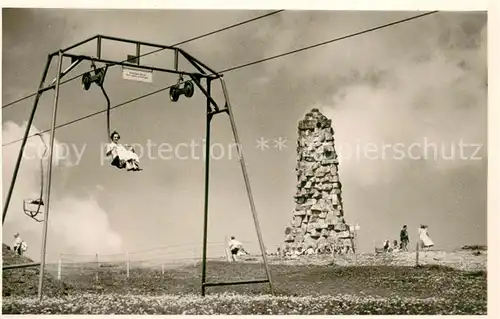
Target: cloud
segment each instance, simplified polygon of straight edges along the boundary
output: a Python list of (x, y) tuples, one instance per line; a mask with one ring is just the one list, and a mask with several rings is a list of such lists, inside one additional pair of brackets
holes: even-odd
[[(121, 250), (121, 237), (112, 228), (106, 211), (101, 208), (96, 200), (92, 198), (78, 198), (65, 194), (65, 185), (60, 185), (62, 178), (68, 172), (64, 169), (72, 166), (75, 159), (74, 155), (57, 158), (57, 150), (68, 149), (65, 145), (55, 140), (55, 147), (50, 209), (47, 251), (49, 255), (61, 253), (87, 254), (102, 253), (115, 253)], [(40, 158), (44, 151), (44, 146), (42, 140), (34, 137), (29, 139), (26, 145), (25, 152), (26, 156), (22, 160), (3, 230), (3, 236), (4, 242), (9, 243), (14, 232), (20, 232), (23, 239), (29, 243), (29, 256), (38, 259), (41, 246), (42, 224), (32, 220), (21, 211), (23, 199), (34, 199), (40, 197)], [(3, 147), (3, 177), (4, 199), (10, 185), (15, 163), (20, 149), (20, 142)], [(26, 122), (21, 127), (12, 122), (6, 122), (3, 127), (3, 140), (8, 141), (20, 138), (23, 134), (26, 127)], [(48, 151), (44, 161), (45, 179), (46, 177)], [(39, 131), (33, 126), (30, 135)], [(49, 145), (49, 136), (44, 135), (44, 139)]]
[[(487, 154), (486, 145), (486, 127), (487, 95), (485, 64), (486, 66), (486, 43), (485, 28), (481, 32), (481, 42), (472, 49), (454, 49), (429, 53), (424, 60), (415, 59), (419, 52), (376, 69), (374, 74), (379, 74), (377, 81), (370, 81), (365, 77), (344, 86), (326, 102), (320, 102), (313, 105), (334, 121), (333, 125), (336, 131), (336, 141), (344, 169), (349, 171), (356, 180), (364, 184), (371, 184), (391, 180), (404, 169), (415, 165), (416, 158), (423, 157), (417, 161), (426, 164), (429, 169), (445, 169), (484, 164), (478, 158), (485, 159)], [(368, 69), (354, 69), (353, 74), (369, 74)], [(368, 148), (374, 149), (373, 153), (368, 153)]]
[(104, 254), (120, 252), (121, 244), (121, 237), (111, 229), (111, 225), (106, 212), (98, 205), (97, 201), (89, 199), (81, 199), (73, 197), (64, 197), (53, 204), (51, 211), (51, 231), (58, 237), (65, 240), (65, 245), (68, 250), (76, 252), (79, 254), (93, 254), (98, 252)]

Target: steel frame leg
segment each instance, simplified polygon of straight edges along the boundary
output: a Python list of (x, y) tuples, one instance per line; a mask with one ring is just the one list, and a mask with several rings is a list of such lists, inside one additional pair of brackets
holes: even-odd
[(45, 205), (45, 214), (43, 224), (43, 232), (41, 253), (41, 257), (39, 278), (38, 297), (40, 303), (43, 297), (42, 293), (43, 287), (43, 281), (45, 265), (46, 249), (47, 237), (48, 223), (50, 207), (50, 198), (52, 175), (53, 152), (55, 136), (55, 129), (59, 94), (60, 84), (60, 79), (62, 66), (63, 54), (60, 50), (58, 60), (58, 65), (56, 78), (54, 99), (53, 108), (52, 120), (51, 125), (51, 131), (50, 148), (48, 160), (48, 180), (46, 192)]
[[(207, 89), (201, 91), (206, 95), (207, 99), (206, 137), (205, 164), (205, 199), (204, 210), (203, 243), (202, 268), (201, 296), (205, 296), (205, 291), (207, 286), (215, 286), (232, 285), (269, 282), (270, 290), (271, 294), (274, 294), (273, 286), (265, 248), (263, 241), (262, 236), (251, 189), (248, 174), (246, 168), (236, 127), (230, 104), (229, 97), (225, 83), (221, 77), (220, 79), (226, 103), (226, 109), (220, 110), (210, 111), (210, 105), (213, 100), (210, 95), (211, 89), (210, 79), (207, 79)], [(230, 282), (210, 283), (206, 283), (206, 256), (208, 224), (209, 173), (210, 153), (210, 143), (211, 121), (214, 115), (223, 112), (227, 112), (229, 116), (231, 124), (233, 136), (238, 150), (238, 155), (244, 179), (253, 217), (254, 222), (265, 267), (267, 278), (266, 280), (255, 280)], [(199, 83), (195, 83), (200, 87)]]

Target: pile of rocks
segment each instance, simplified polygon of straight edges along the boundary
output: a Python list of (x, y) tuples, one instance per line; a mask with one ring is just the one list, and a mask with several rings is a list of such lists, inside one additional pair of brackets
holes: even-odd
[(284, 254), (313, 254), (330, 253), (334, 250), (340, 252), (352, 251), (353, 243), (351, 232), (344, 219), (341, 191), (342, 187), (339, 179), (338, 168), (338, 159), (334, 144), (334, 132), (331, 126), (331, 120), (326, 118), (318, 109), (313, 109), (306, 114), (304, 119), (299, 121), (297, 148), (297, 191), (294, 197), (296, 204), (291, 225), (285, 229), (285, 242), (283, 250)]

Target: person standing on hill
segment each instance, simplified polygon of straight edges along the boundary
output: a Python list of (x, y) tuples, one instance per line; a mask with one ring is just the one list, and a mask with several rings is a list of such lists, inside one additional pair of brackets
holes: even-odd
[(18, 254), (19, 255), (23, 255), (23, 254), (27, 249), (27, 245), (21, 238), (18, 232), (14, 234), (15, 242), (13, 248), (14, 252)]
[(400, 232), (400, 239), (401, 247), (401, 251), (408, 251), (408, 247), (407, 247), (409, 242), (409, 238), (407, 230), (407, 225), (404, 225)]

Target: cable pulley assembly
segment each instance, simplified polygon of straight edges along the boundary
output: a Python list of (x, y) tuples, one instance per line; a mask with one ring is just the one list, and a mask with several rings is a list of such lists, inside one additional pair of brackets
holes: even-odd
[(105, 76), (107, 69), (107, 65), (106, 68), (101, 68), (97, 69), (93, 61), (92, 64), (94, 74), (92, 76), (91, 72), (87, 72), (82, 75), (82, 85), (84, 89), (85, 90), (89, 90), (92, 83), (96, 83), (97, 85), (101, 87), (103, 85)]
[(192, 82), (193, 81), (188, 81), (184, 82), (182, 76), (181, 76), (177, 84), (171, 87), (169, 92), (170, 100), (173, 102), (177, 102), (180, 96), (181, 95), (185, 95), (187, 98), (191, 98), (194, 94), (194, 86)]

